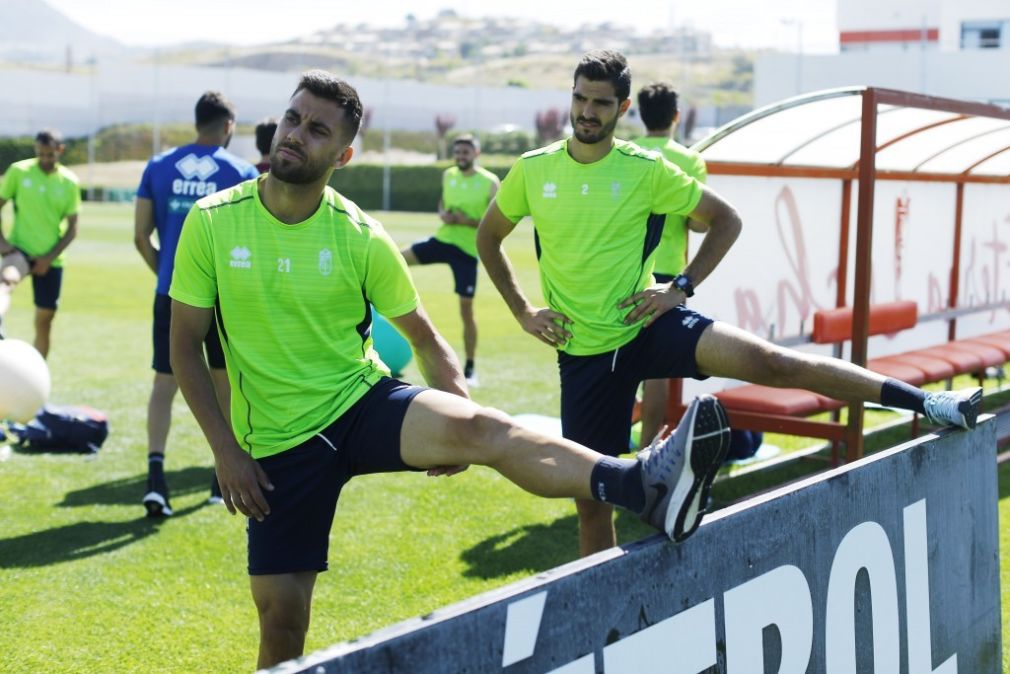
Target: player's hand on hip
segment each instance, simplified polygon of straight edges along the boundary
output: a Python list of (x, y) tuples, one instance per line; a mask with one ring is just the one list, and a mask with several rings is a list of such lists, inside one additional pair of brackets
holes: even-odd
[(668, 311), (685, 302), (686, 296), (683, 292), (674, 288), (669, 283), (653, 285), (627, 298), (618, 304), (618, 308), (634, 307), (624, 318), (625, 324), (632, 324), (645, 319), (644, 327), (648, 327), (657, 319)]
[(272, 491), (274, 487), (263, 469), (251, 456), (235, 445), (232, 448), (215, 452), (215, 466), (223, 500), (230, 513), (234, 515), (237, 511), (248, 517), (261, 521), (270, 513), (270, 507), (262, 490)]
[(519, 315), (518, 320), (524, 330), (550, 346), (557, 347), (564, 345), (572, 336), (566, 326), (571, 325), (572, 321), (565, 315), (546, 308), (530, 308)]

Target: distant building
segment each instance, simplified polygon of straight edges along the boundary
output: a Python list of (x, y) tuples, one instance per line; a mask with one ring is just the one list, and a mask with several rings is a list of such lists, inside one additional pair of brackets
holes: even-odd
[(866, 85), (915, 91), (932, 95), (1010, 104), (1010, 90), (1006, 85), (1006, 73), (1010, 71), (1010, 3), (1006, 0), (836, 0), (840, 53), (836, 55), (766, 54), (760, 56), (755, 65), (755, 105), (762, 105), (802, 93), (841, 86)]

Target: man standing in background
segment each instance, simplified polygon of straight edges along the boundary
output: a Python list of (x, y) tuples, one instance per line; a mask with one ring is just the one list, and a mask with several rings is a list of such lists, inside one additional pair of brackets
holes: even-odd
[[(648, 132), (632, 141), (640, 147), (658, 152), (688, 175), (703, 183), (708, 179), (706, 165), (700, 154), (673, 140), (679, 119), (678, 96), (672, 85), (666, 82), (655, 82), (641, 88), (637, 95), (639, 115)], [(657, 283), (670, 283), (683, 269), (687, 261), (688, 228), (699, 233), (707, 231), (705, 224), (679, 215), (667, 214), (660, 243), (656, 251), (654, 277)], [(641, 414), (640, 448), (645, 447), (659, 431), (665, 420), (669, 394), (669, 379), (644, 381)]]
[(255, 139), (257, 150), (261, 153), (260, 161), (255, 165), (260, 174), (268, 172), (270, 168), (269, 155), (272, 142), (277, 126), (277, 121), (272, 117), (267, 117), (258, 123), (255, 128)]
[[(148, 476), (146, 492), (142, 500), (149, 517), (171, 516), (169, 491), (164, 473), (164, 459), (171, 422), (171, 407), (178, 388), (170, 363), (169, 352), (169, 333), (171, 318), (171, 301), (168, 294), (174, 267), (175, 252), (185, 217), (196, 200), (257, 176), (257, 168), (225, 150), (235, 127), (235, 107), (220, 92), (208, 91), (201, 96), (195, 107), (195, 123), (197, 134), (195, 142), (157, 155), (148, 162), (138, 189), (135, 210), (135, 245), (146, 263), (158, 277), (154, 305), (153, 336), (155, 378), (148, 406), (147, 426), (148, 444)], [(205, 338), (206, 354), (221, 407), (228, 413), (230, 393), (223, 355), (216, 327), (212, 325)], [(216, 476), (211, 485), (211, 502), (221, 502)], [(151, 236), (156, 230), (158, 245), (154, 245)]]
[(478, 166), (476, 162), (480, 152), (479, 141), (471, 134), (457, 136), (453, 143), (453, 153), (457, 165), (444, 171), (442, 183), (442, 195), (439, 201), (438, 212), (443, 224), (430, 239), (415, 243), (400, 251), (409, 265), (440, 263), (448, 263), (454, 276), (455, 293), (459, 296), (465, 354), (464, 375), (469, 386), (474, 387), (479, 384), (475, 369), (475, 355), (477, 340), (477, 329), (473, 312), (473, 304), (477, 275), (476, 228), (498, 188), (499, 180), (494, 174)]
[(31, 274), (36, 311), (34, 323), (35, 333), (34, 346), (44, 357), (48, 356), (52, 323), (57, 309), (62, 284), (63, 260), (62, 253), (76, 236), (80, 198), (79, 179), (58, 160), (66, 148), (58, 131), (42, 130), (35, 137), (35, 158), (19, 161), (8, 167), (0, 187), (0, 209), (8, 201), (14, 201), (15, 218), (9, 237), (5, 237), (0, 225), (0, 337), (2, 337), (2, 319), (8, 308), (12, 290), (26, 275)]

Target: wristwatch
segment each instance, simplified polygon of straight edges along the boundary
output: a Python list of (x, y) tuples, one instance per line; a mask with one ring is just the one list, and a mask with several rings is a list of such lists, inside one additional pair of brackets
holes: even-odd
[(687, 298), (693, 297), (694, 293), (694, 285), (690, 277), (685, 274), (678, 274), (672, 281), (672, 287), (684, 293)]

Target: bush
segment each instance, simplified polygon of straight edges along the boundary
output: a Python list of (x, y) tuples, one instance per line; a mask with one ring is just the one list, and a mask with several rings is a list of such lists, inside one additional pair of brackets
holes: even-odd
[[(445, 169), (452, 165), (449, 161), (426, 165), (390, 166), (390, 210), (424, 212), (435, 212), (441, 193), (441, 176)], [(333, 173), (330, 184), (339, 192), (367, 211), (383, 209), (383, 166), (375, 164), (352, 164)], [(510, 165), (484, 165), (483, 167), (502, 178), (507, 173)]]

